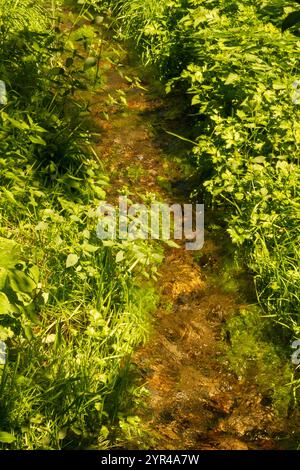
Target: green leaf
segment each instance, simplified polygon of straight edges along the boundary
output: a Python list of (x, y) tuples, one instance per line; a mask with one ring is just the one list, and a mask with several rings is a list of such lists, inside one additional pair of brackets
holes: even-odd
[(240, 192), (236, 192), (238, 193), (235, 193), (235, 198), (240, 201), (244, 199), (244, 193)]
[(26, 307), (30, 305), (32, 301), (31, 296), (28, 294), (23, 292), (17, 291), (16, 294), (18, 301), (22, 306), (26, 306)]
[(63, 75), (65, 72), (63, 68), (58, 66), (56, 67), (51, 68), (53, 69), (49, 69), (48, 74), (52, 76)]
[(5, 268), (1, 267), (0, 268), (0, 290), (1, 292), (4, 288), (6, 283), (7, 275), (7, 270)]
[(229, 85), (238, 81), (239, 81), (240, 77), (239, 75), (234, 73), (230, 73), (227, 78), (225, 82), (225, 85)]
[(67, 58), (65, 63), (66, 67), (68, 67), (72, 66), (74, 61), (72, 57), (69, 57)]
[(58, 440), (62, 440), (66, 438), (65, 437), (67, 436), (67, 430), (66, 428), (62, 428), (58, 433), (57, 436)]
[(38, 266), (34, 265), (32, 265), (28, 270), (28, 274), (35, 283), (38, 284), (40, 275)]
[(88, 57), (85, 61), (84, 68), (85, 66), (85, 70), (86, 69), (90, 68), (96, 65), (97, 63), (97, 59), (94, 57)]
[(94, 186), (94, 188), (93, 188), (95, 193), (98, 198), (104, 200), (106, 196), (106, 192), (100, 187), (98, 186)]
[(90, 244), (86, 242), (85, 241), (82, 245), (82, 248), (84, 252), (90, 253), (94, 253), (98, 251), (100, 247)]
[(31, 135), (33, 136), (29, 136), (29, 139), (32, 143), (40, 145), (46, 145), (46, 144), (45, 140), (40, 137), (41, 136), (35, 135)]
[(116, 242), (112, 240), (102, 240), (102, 242), (103, 246), (107, 247), (111, 247), (115, 246)]
[(8, 202), (9, 202), (14, 205), (18, 206), (19, 204), (15, 198), (13, 193), (5, 188), (2, 188), (2, 192), (3, 192)]
[(17, 439), (13, 435), (9, 433), (4, 431), (0, 431), (0, 442), (5, 443), (11, 443), (15, 441)]
[(200, 101), (200, 96), (198, 95), (194, 95), (192, 99), (191, 104), (194, 105), (198, 104), (202, 101)]
[(2, 292), (0, 292), (0, 315), (5, 315), (11, 312), (11, 306), (9, 300), (6, 295)]
[(44, 231), (48, 229), (49, 227), (48, 223), (41, 221), (36, 225), (35, 230), (38, 231)]
[(62, 343), (62, 334), (61, 323), (59, 322), (57, 322), (56, 327), (56, 331), (54, 345), (54, 349), (56, 352), (61, 345)]
[(174, 248), (180, 248), (180, 247), (177, 243), (172, 240), (165, 240), (165, 242), (169, 247)]
[(106, 426), (102, 426), (101, 429), (101, 431), (100, 432), (104, 439), (107, 439), (109, 435), (109, 430)]
[(13, 126), (14, 127), (20, 130), (28, 130), (30, 129), (28, 124), (26, 122), (22, 121), (18, 121), (10, 117), (8, 117), (8, 119)]
[(74, 266), (78, 263), (79, 259), (79, 257), (75, 254), (72, 254), (68, 255), (66, 262), (66, 268), (69, 268)]
[(34, 337), (32, 329), (29, 325), (27, 325), (23, 327), (25, 335), (28, 341), (32, 341)]

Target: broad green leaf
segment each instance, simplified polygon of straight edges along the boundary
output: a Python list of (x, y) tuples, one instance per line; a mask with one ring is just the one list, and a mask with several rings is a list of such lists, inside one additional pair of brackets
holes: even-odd
[(75, 254), (69, 254), (66, 261), (66, 268), (69, 268), (74, 266), (78, 263), (79, 259), (79, 257)]
[(100, 247), (90, 244), (86, 242), (85, 241), (82, 245), (82, 248), (84, 252), (93, 253), (97, 252), (98, 251)]
[(28, 294), (23, 292), (17, 291), (16, 294), (18, 300), (20, 304), (24, 305), (22, 306), (27, 306), (31, 304), (32, 300), (31, 296)]
[(100, 187), (98, 186), (94, 186), (94, 188), (93, 188), (96, 195), (99, 199), (103, 199), (104, 200), (106, 196), (106, 192)]
[(2, 187), (2, 192), (4, 193), (7, 200), (12, 204), (18, 206), (19, 204), (17, 200), (15, 198), (13, 192), (8, 190), (9, 189), (3, 188)]
[(75, 60), (71, 57), (69, 57), (67, 58), (65, 63), (66, 67), (69, 67), (73, 65), (74, 61)]
[(28, 124), (26, 122), (22, 121), (18, 121), (10, 117), (8, 117), (8, 119), (13, 126), (14, 127), (20, 130), (28, 130), (30, 129)]
[(199, 95), (194, 95), (192, 99), (191, 104), (194, 105), (199, 104), (201, 101)]
[(98, 25), (102, 24), (104, 20), (104, 17), (102, 16), (96, 16), (95, 19), (95, 23)]
[(112, 240), (102, 240), (103, 246), (108, 247), (112, 247), (116, 245), (116, 242)]
[(235, 198), (240, 201), (243, 200), (245, 195), (241, 192), (237, 192), (236, 194), (235, 192)]

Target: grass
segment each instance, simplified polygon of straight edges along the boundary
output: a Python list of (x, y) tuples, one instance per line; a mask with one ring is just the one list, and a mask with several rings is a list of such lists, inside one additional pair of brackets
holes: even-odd
[[(142, 432), (134, 411), (145, 391), (135, 383), (131, 357), (137, 346), (146, 340), (149, 328), (149, 311), (155, 307), (156, 297), (147, 281), (141, 284), (143, 276), (155, 275), (155, 254), (152, 247), (142, 242), (130, 243), (115, 241), (102, 242), (96, 238), (97, 208), (109, 189), (109, 178), (104, 174), (100, 160), (91, 146), (93, 136), (87, 125), (88, 106), (76, 91), (83, 89), (93, 89), (98, 71), (96, 66), (87, 67), (85, 59), (97, 50), (100, 32), (92, 27), (79, 27), (77, 16), (70, 34), (62, 21), (64, 14), (58, 3), (41, 2), (34, 7), (30, 1), (5, 0), (1, 3), (0, 16), (6, 25), (1, 30), (0, 75), (7, 83), (8, 103), (0, 109), (1, 186), (0, 191), (0, 340), (5, 343), (7, 350), (6, 364), (0, 366), (0, 449), (69, 449), (92, 448), (103, 449), (141, 439)], [(90, 16), (84, 6), (79, 15)]]

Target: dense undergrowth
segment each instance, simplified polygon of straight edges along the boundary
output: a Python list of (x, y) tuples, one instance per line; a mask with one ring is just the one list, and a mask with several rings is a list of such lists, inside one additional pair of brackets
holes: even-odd
[[(63, 5), (56, 2), (0, 0), (0, 79), (6, 83), (7, 99), (2, 98), (0, 113), (0, 327), (1, 353), (0, 380), (0, 448), (20, 449), (101, 448), (128, 441), (134, 436), (139, 441), (138, 418), (131, 414), (144, 391), (131, 382), (130, 358), (133, 351), (147, 337), (147, 312), (154, 306), (155, 298), (151, 289), (138, 287), (141, 276), (151, 273), (152, 250), (144, 243), (102, 242), (96, 238), (97, 207), (104, 198), (110, 181), (101, 168), (101, 161), (92, 148), (92, 133), (88, 129), (89, 106), (80, 96), (79, 90), (91, 90), (101, 79), (98, 68), (99, 44), (103, 42), (98, 26), (77, 26), (78, 19), (87, 14), (84, 4), (76, 17), (69, 15), (65, 24)], [(66, 27), (72, 19), (73, 27)]]
[[(120, 38), (134, 40), (146, 64), (153, 65), (166, 86), (166, 91), (180, 97), (196, 138), (191, 157), (200, 182), (194, 193), (202, 196), (204, 186), (218, 212), (223, 213), (231, 239), (239, 248), (238, 253), (253, 274), (258, 298), (266, 317), (275, 322), (274, 337), (280, 337), (285, 347), (286, 361), (290, 361), (290, 342), (300, 337), (299, 270), (299, 225), (300, 203), (298, 190), (300, 181), (299, 158), (300, 130), (300, 112), (297, 88), (300, 75), (300, 45), (297, 27), (291, 32), (281, 33), (282, 22), (288, 13), (295, 10), (295, 3), (278, 0), (258, 2), (243, 0), (121, 0), (109, 3), (115, 9), (116, 27)], [(299, 385), (296, 368), (294, 378), (295, 391)], [(243, 321), (238, 321), (240, 329)]]
[[(282, 20), (296, 6), (282, 0), (265, 1), (256, 5), (246, 0), (102, 0), (51, 2), (0, 0), (0, 79), (6, 83), (8, 99), (0, 105), (0, 320), (1, 361), (6, 344), (6, 363), (0, 366), (0, 447), (14, 449), (104, 448), (139, 440), (138, 418), (131, 414), (144, 392), (131, 382), (130, 354), (147, 336), (147, 311), (153, 307), (155, 300), (152, 290), (139, 287), (141, 275), (155, 274), (154, 260), (160, 259), (145, 242), (101, 242), (96, 238), (97, 208), (109, 189), (109, 179), (102, 169), (101, 161), (92, 148), (93, 135), (89, 127), (89, 104), (80, 96), (80, 90), (91, 91), (102, 83), (99, 61), (105, 40), (96, 24), (103, 24), (103, 15), (113, 13), (121, 39), (134, 39), (146, 63), (154, 65), (168, 92), (179, 94), (196, 136), (191, 158), (200, 184), (194, 196), (202, 194), (203, 183), (219, 213), (223, 210), (229, 234), (254, 276), (258, 298), (267, 318), (273, 320), (289, 355), (290, 341), (300, 336), (299, 315), (299, 173), (300, 111), (295, 85), (300, 78), (299, 56), (300, 44), (296, 35), (280, 32)], [(238, 374), (249, 356), (261, 356), (270, 377), (270, 366), (279, 370), (282, 363), (274, 364), (273, 345), (261, 351), (260, 316), (255, 312), (251, 317), (246, 313), (231, 319), (233, 361)], [(64, 22), (64, 5), (75, 7), (78, 14)], [(92, 24), (79, 26), (84, 15)], [(282, 374), (289, 377), (289, 366)]]

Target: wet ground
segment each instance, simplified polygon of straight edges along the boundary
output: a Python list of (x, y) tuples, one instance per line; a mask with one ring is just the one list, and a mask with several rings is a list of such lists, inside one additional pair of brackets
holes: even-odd
[[(134, 359), (142, 379), (149, 391), (148, 408), (142, 418), (155, 442), (151, 447), (161, 449), (273, 449), (278, 447), (273, 437), (283, 430), (284, 425), (274, 414), (270, 406), (266, 405), (255, 384), (249, 383), (231, 372), (225, 355), (230, 343), (222, 331), (227, 318), (244, 305), (244, 296), (238, 292), (227, 293), (216, 283), (222, 264), (222, 251), (218, 243), (207, 233), (204, 248), (195, 262), (195, 253), (186, 251), (183, 244), (180, 248), (166, 248), (164, 262), (161, 267), (157, 290), (160, 294), (160, 303), (153, 319), (153, 331), (147, 345), (139, 350)], [(104, 75), (105, 84), (92, 98), (92, 110), (94, 119), (101, 134), (96, 145), (96, 151), (111, 176), (112, 188), (109, 201), (114, 201), (120, 189), (126, 186), (138, 200), (141, 194), (155, 194), (166, 202), (189, 202), (180, 194), (172, 191), (174, 181), (181, 179), (180, 164), (168, 154), (173, 153), (174, 137), (168, 152), (169, 137), (163, 138), (156, 128), (167, 128), (170, 122), (163, 117), (167, 115), (165, 104), (147, 83), (147, 90), (129, 82), (124, 76), (134, 77), (136, 71), (128, 66), (119, 67), (103, 61), (100, 68), (106, 71)], [(126, 96), (127, 104), (106, 99), (109, 95), (117, 101), (122, 96)], [(104, 110), (108, 111), (109, 119), (105, 119)]]

